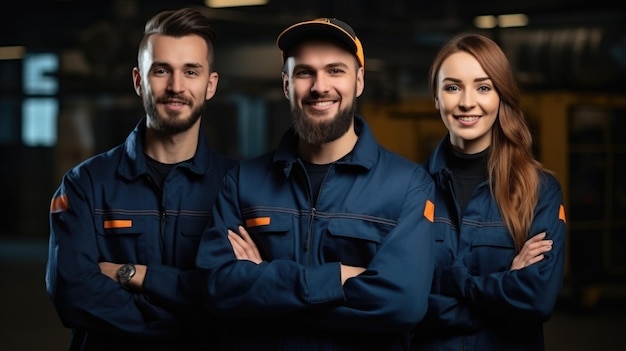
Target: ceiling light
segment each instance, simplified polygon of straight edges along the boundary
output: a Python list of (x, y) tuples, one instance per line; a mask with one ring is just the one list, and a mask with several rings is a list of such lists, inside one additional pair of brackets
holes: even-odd
[(510, 27), (520, 27), (528, 25), (528, 17), (524, 14), (507, 14), (498, 16), (498, 25), (503, 28)]
[(22, 59), (26, 51), (25, 47), (21, 46), (9, 46), (1, 47), (0, 45), (0, 60)]
[(528, 25), (528, 19), (527, 15), (523, 14), (507, 14), (498, 16), (488, 15), (478, 16), (474, 18), (474, 23), (475, 27), (483, 29), (491, 29), (497, 27), (505, 28), (510, 27), (519, 27)]
[(498, 22), (495, 16), (489, 15), (486, 15), (482, 16), (478, 16), (474, 18), (474, 24), (477, 28), (486, 29), (496, 28)]

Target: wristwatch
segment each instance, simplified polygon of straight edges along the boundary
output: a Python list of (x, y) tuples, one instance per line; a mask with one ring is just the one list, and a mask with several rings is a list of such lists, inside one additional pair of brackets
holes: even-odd
[(117, 272), (118, 279), (121, 285), (125, 287), (129, 287), (129, 282), (136, 272), (135, 267), (133, 264), (124, 264)]

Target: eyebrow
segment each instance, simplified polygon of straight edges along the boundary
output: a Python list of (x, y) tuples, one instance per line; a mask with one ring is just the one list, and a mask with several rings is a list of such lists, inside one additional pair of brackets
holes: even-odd
[(347, 68), (348, 66), (348, 65), (342, 62), (338, 62), (334, 63), (331, 63), (326, 65), (325, 67), (331, 68), (338, 67)]
[[(342, 62), (334, 62), (332, 63), (327, 64), (323, 67), (326, 69), (331, 68), (338, 68), (336, 67), (344, 68), (348, 68), (348, 65)], [(295, 66), (294, 69), (313, 69), (313, 66), (312, 66), (308, 64), (299, 64)]]
[[(449, 77), (445, 77), (444, 76), (443, 81), (451, 81), (457, 83), (463, 82), (462, 81), (462, 80), (457, 78)], [(472, 80), (475, 82), (482, 82), (492, 80), (488, 77), (479, 77)]]
[(204, 68), (204, 66), (202, 64), (198, 63), (186, 63), (184, 66), (184, 67), (189, 68)]
[[(171, 63), (159, 61), (154, 61), (151, 66), (152, 67), (172, 67)], [(182, 66), (185, 68), (195, 68), (202, 69), (204, 66), (202, 64), (198, 63), (186, 63)]]

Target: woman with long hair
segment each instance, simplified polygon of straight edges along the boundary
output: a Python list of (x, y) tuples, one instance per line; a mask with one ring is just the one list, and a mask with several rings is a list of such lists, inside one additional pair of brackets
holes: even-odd
[(481, 34), (463, 33), (455, 36), (440, 49), (430, 69), (430, 84), (435, 105), (448, 132), (425, 163), (437, 186), (435, 221), (436, 263), (427, 316), (416, 328), (412, 344), (413, 350), (544, 350), (543, 325), (551, 316), (562, 285), (565, 253), (565, 217), (561, 185), (553, 173), (543, 167), (533, 154), (533, 138), (525, 116), (520, 106), (520, 92), (511, 66), (504, 53), (495, 41)]

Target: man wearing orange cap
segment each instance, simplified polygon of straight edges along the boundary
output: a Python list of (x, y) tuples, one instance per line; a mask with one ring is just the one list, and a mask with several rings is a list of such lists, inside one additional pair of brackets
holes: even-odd
[(277, 42), (283, 56), (282, 89), (291, 106), (293, 125), (283, 136), (276, 150), (244, 162), (228, 173), (214, 209), (215, 225), (203, 233), (196, 262), (207, 275), (205, 301), (212, 310), (231, 319), (228, 350), (406, 350), (410, 331), (425, 313), (433, 272), (432, 240), (433, 204), (433, 182), (422, 167), (382, 148), (377, 142), (363, 118), (356, 114), (356, 101), (364, 89), (364, 55), (361, 43), (350, 26), (336, 18), (321, 18), (294, 24), (280, 33)]

